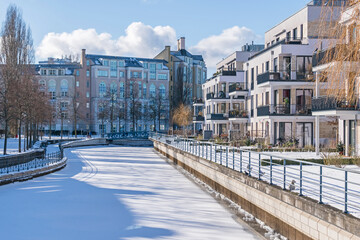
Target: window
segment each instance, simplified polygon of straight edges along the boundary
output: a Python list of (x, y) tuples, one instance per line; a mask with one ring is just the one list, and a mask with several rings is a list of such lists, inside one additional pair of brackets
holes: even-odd
[(88, 92), (86, 92), (86, 97), (89, 98), (90, 97), (90, 93)]
[(293, 38), (294, 40), (297, 39), (297, 28), (293, 29)]
[(58, 71), (58, 75), (60, 76), (64, 75), (64, 70), (60, 69)]
[(41, 69), (41, 75), (47, 75), (47, 73), (46, 69)]
[(138, 72), (131, 72), (131, 76), (134, 78), (138, 78), (139, 74)]
[(46, 87), (46, 83), (45, 80), (40, 80), (39, 82), (39, 86), (41, 91), (44, 91)]
[(146, 98), (147, 94), (147, 88), (146, 84), (143, 84), (143, 98)]
[(86, 76), (89, 77), (90, 77), (90, 71), (88, 69), (86, 72)]
[(98, 70), (98, 77), (108, 77), (108, 71), (104, 70)]
[(157, 64), (157, 69), (160, 70), (162, 69), (162, 64)]
[(150, 95), (151, 97), (155, 97), (156, 93), (156, 89), (154, 84), (151, 84), (150, 89)]
[(155, 80), (156, 78), (156, 74), (154, 73), (150, 73), (150, 80)]
[(116, 95), (117, 91), (117, 84), (114, 82), (112, 82), (110, 86), (110, 91), (112, 95)]
[(145, 79), (147, 80), (147, 74), (148, 76), (147, 72), (144, 72), (144, 76), (143, 74), (144, 78)]
[(76, 87), (79, 87), (79, 81), (76, 81)]
[(115, 61), (110, 61), (110, 77), (117, 77), (117, 62)]
[(107, 60), (103, 60), (103, 65), (105, 66), (109, 66), (109, 61)]
[(165, 87), (162, 83), (159, 88), (159, 94), (161, 98), (165, 98), (166, 93), (165, 88)]
[(273, 62), (274, 60), (274, 72), (277, 72), (278, 70), (278, 58), (274, 58)]
[(80, 74), (79, 70), (76, 71), (76, 76), (79, 76)]
[(124, 61), (119, 61), (119, 67), (124, 67), (125, 66)]
[(304, 35), (303, 29), (304, 31), (303, 26), (303, 24), (301, 24), (300, 29), (300, 38), (302, 41), (303, 37), (303, 33)]
[(90, 81), (89, 82), (88, 80), (86, 85), (88, 89), (90, 86)]
[(147, 69), (148, 69), (148, 63), (143, 63), (144, 68)]
[(56, 70), (49, 70), (49, 75), (56, 75)]
[(61, 96), (64, 97), (68, 96), (68, 81), (64, 79), (64, 80), (61, 81)]
[(307, 79), (309, 74), (310, 76), (312, 72), (312, 57), (308, 56), (298, 56), (296, 59), (297, 63), (296, 66), (296, 70), (297, 80), (303, 79)]
[(125, 72), (121, 71), (119, 73), (120, 78), (123, 78), (124, 77), (124, 73)]
[(289, 32), (291, 31), (287, 32), (286, 37), (287, 41), (290, 41), (291, 39), (291, 32)]
[(106, 93), (106, 84), (103, 82), (102, 81), (99, 85), (99, 95), (100, 97), (104, 97)]
[(168, 75), (166, 74), (158, 74), (158, 80), (167, 80), (168, 79)]
[(155, 80), (156, 78), (156, 64), (150, 64), (150, 78), (151, 80)]
[(67, 110), (68, 106), (68, 102), (62, 102), (60, 103), (61, 111)]
[(86, 60), (86, 65), (89, 66), (90, 65), (90, 61), (88, 60)]
[(141, 94), (142, 82), (139, 81), (138, 84), (138, 90), (139, 96), (137, 97), (141, 98)]
[(120, 98), (124, 98), (124, 82), (120, 82)]
[(90, 103), (86, 103), (86, 108), (90, 108)]

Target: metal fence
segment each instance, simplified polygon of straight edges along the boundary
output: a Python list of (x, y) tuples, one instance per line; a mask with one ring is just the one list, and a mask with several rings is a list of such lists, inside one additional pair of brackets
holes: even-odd
[(61, 161), (63, 157), (63, 155), (61, 151), (57, 151), (59, 152), (56, 152), (44, 155), (38, 156), (34, 158), (34, 156), (19, 156), (18, 158), (14, 157), (9, 159), (1, 159), (0, 164), (0, 174), (4, 174), (24, 171), (33, 169), (40, 168), (54, 164)]
[(184, 151), (211, 161), (266, 182), (297, 193), (301, 196), (306, 196), (318, 201), (321, 204), (328, 204), (345, 212), (353, 214), (360, 217), (360, 171), (352, 170), (346, 170), (341, 168), (288, 158), (278, 157), (274, 155), (242, 150), (243, 149), (215, 144), (211, 142), (200, 142), (195, 140), (159, 134), (151, 134), (150, 137), (154, 139)]

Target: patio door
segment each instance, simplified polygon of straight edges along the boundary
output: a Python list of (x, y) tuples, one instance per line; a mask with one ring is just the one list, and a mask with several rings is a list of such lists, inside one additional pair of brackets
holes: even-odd
[(309, 146), (313, 145), (313, 123), (297, 123), (296, 138), (299, 142), (299, 147), (302, 147)]

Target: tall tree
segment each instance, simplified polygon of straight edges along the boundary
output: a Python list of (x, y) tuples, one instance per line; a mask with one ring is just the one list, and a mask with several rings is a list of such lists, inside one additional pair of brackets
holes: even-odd
[(23, 87), (19, 88), (23, 81), (29, 81), (27, 73), (30, 73), (30, 65), (33, 61), (33, 45), (31, 32), (30, 28), (27, 28), (20, 11), (15, 5), (10, 5), (7, 10), (5, 21), (1, 30), (0, 64), (2, 64), (0, 72), (0, 117), (4, 124), (5, 138), (3, 152), (4, 156), (7, 152), (7, 143), (9, 127), (9, 124), (12, 119), (18, 120), (22, 118), (22, 110), (17, 109), (19, 106), (21, 99), (16, 93)]

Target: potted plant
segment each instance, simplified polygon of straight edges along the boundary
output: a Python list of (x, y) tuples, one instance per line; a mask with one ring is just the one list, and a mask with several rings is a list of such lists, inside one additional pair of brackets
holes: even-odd
[(344, 155), (344, 144), (341, 142), (340, 141), (337, 145), (336, 149), (337, 151), (340, 155)]

